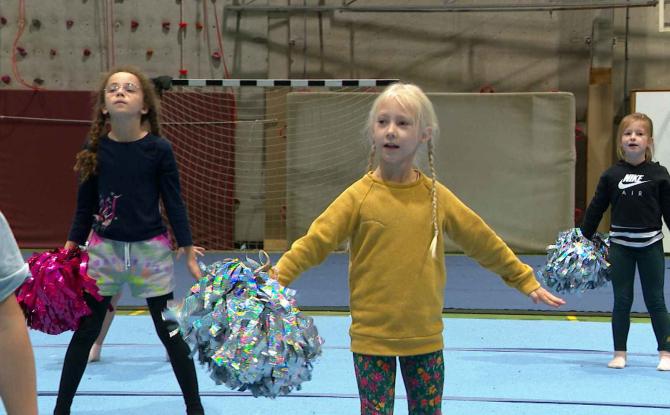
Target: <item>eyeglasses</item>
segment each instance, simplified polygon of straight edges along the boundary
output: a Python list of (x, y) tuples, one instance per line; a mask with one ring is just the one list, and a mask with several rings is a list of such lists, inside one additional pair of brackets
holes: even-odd
[(108, 93), (115, 93), (119, 91), (121, 89), (125, 90), (127, 93), (134, 93), (138, 91), (139, 87), (136, 85), (132, 83), (128, 82), (129, 83), (124, 83), (120, 84), (116, 83), (113, 83), (109, 85), (105, 88), (105, 92)]

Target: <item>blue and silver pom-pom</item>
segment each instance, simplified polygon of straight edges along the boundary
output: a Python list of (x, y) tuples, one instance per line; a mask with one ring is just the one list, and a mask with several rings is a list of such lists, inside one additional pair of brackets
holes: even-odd
[(583, 236), (580, 228), (573, 228), (566, 231), (560, 232), (554, 245), (547, 246), (547, 260), (543, 268), (538, 271), (538, 275), (549, 289), (559, 293), (582, 293), (586, 290), (598, 288), (607, 284), (609, 280), (609, 262), (607, 261), (609, 244), (609, 238), (608, 234), (596, 233), (591, 240)]
[(224, 384), (233, 390), (250, 390), (254, 396), (276, 397), (301, 388), (301, 383), (310, 379), (314, 361), (321, 353), (322, 339), (319, 335), (312, 318), (303, 314), (295, 305), (294, 290), (283, 287), (268, 275), (269, 259), (264, 266), (252, 260), (227, 259), (202, 267), (204, 276), (191, 289), (191, 293), (181, 304), (169, 307), (164, 318), (178, 323), (181, 334), (202, 363), (207, 365), (216, 384)]

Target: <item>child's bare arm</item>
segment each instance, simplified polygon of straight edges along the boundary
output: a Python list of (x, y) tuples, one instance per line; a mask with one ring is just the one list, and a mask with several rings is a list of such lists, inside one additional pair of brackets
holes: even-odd
[(24, 316), (13, 294), (4, 300), (0, 301), (0, 350), (2, 350), (0, 357), (0, 397), (9, 415), (18, 414), (37, 415), (36, 379), (33, 352), (28, 335)]

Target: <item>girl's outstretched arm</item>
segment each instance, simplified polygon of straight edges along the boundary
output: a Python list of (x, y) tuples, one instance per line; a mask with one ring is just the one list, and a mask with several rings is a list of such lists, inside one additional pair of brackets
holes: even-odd
[(542, 302), (550, 306), (554, 307), (558, 307), (565, 304), (565, 301), (561, 298), (555, 296), (548, 291), (542, 287), (540, 287), (530, 293), (529, 295), (535, 304)]

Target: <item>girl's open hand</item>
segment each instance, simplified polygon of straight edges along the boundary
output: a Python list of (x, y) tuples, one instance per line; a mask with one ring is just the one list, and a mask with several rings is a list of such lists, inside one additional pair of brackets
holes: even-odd
[(535, 304), (542, 302), (550, 306), (554, 307), (558, 307), (565, 304), (564, 300), (560, 298), (555, 296), (542, 287), (541, 287), (533, 291), (529, 295)]
[(180, 247), (177, 251), (177, 258), (179, 258), (182, 254), (186, 254), (187, 267), (189, 271), (195, 279), (199, 279), (202, 274), (197, 262), (197, 256), (204, 256), (205, 249), (203, 247), (195, 246), (190, 246), (186, 247)]
[(177, 250), (177, 258), (178, 258), (188, 250), (185, 248), (189, 248), (192, 249), (194, 254), (201, 257), (204, 256), (205, 250), (205, 248), (197, 246), (192, 246), (188, 247), (181, 247)]

